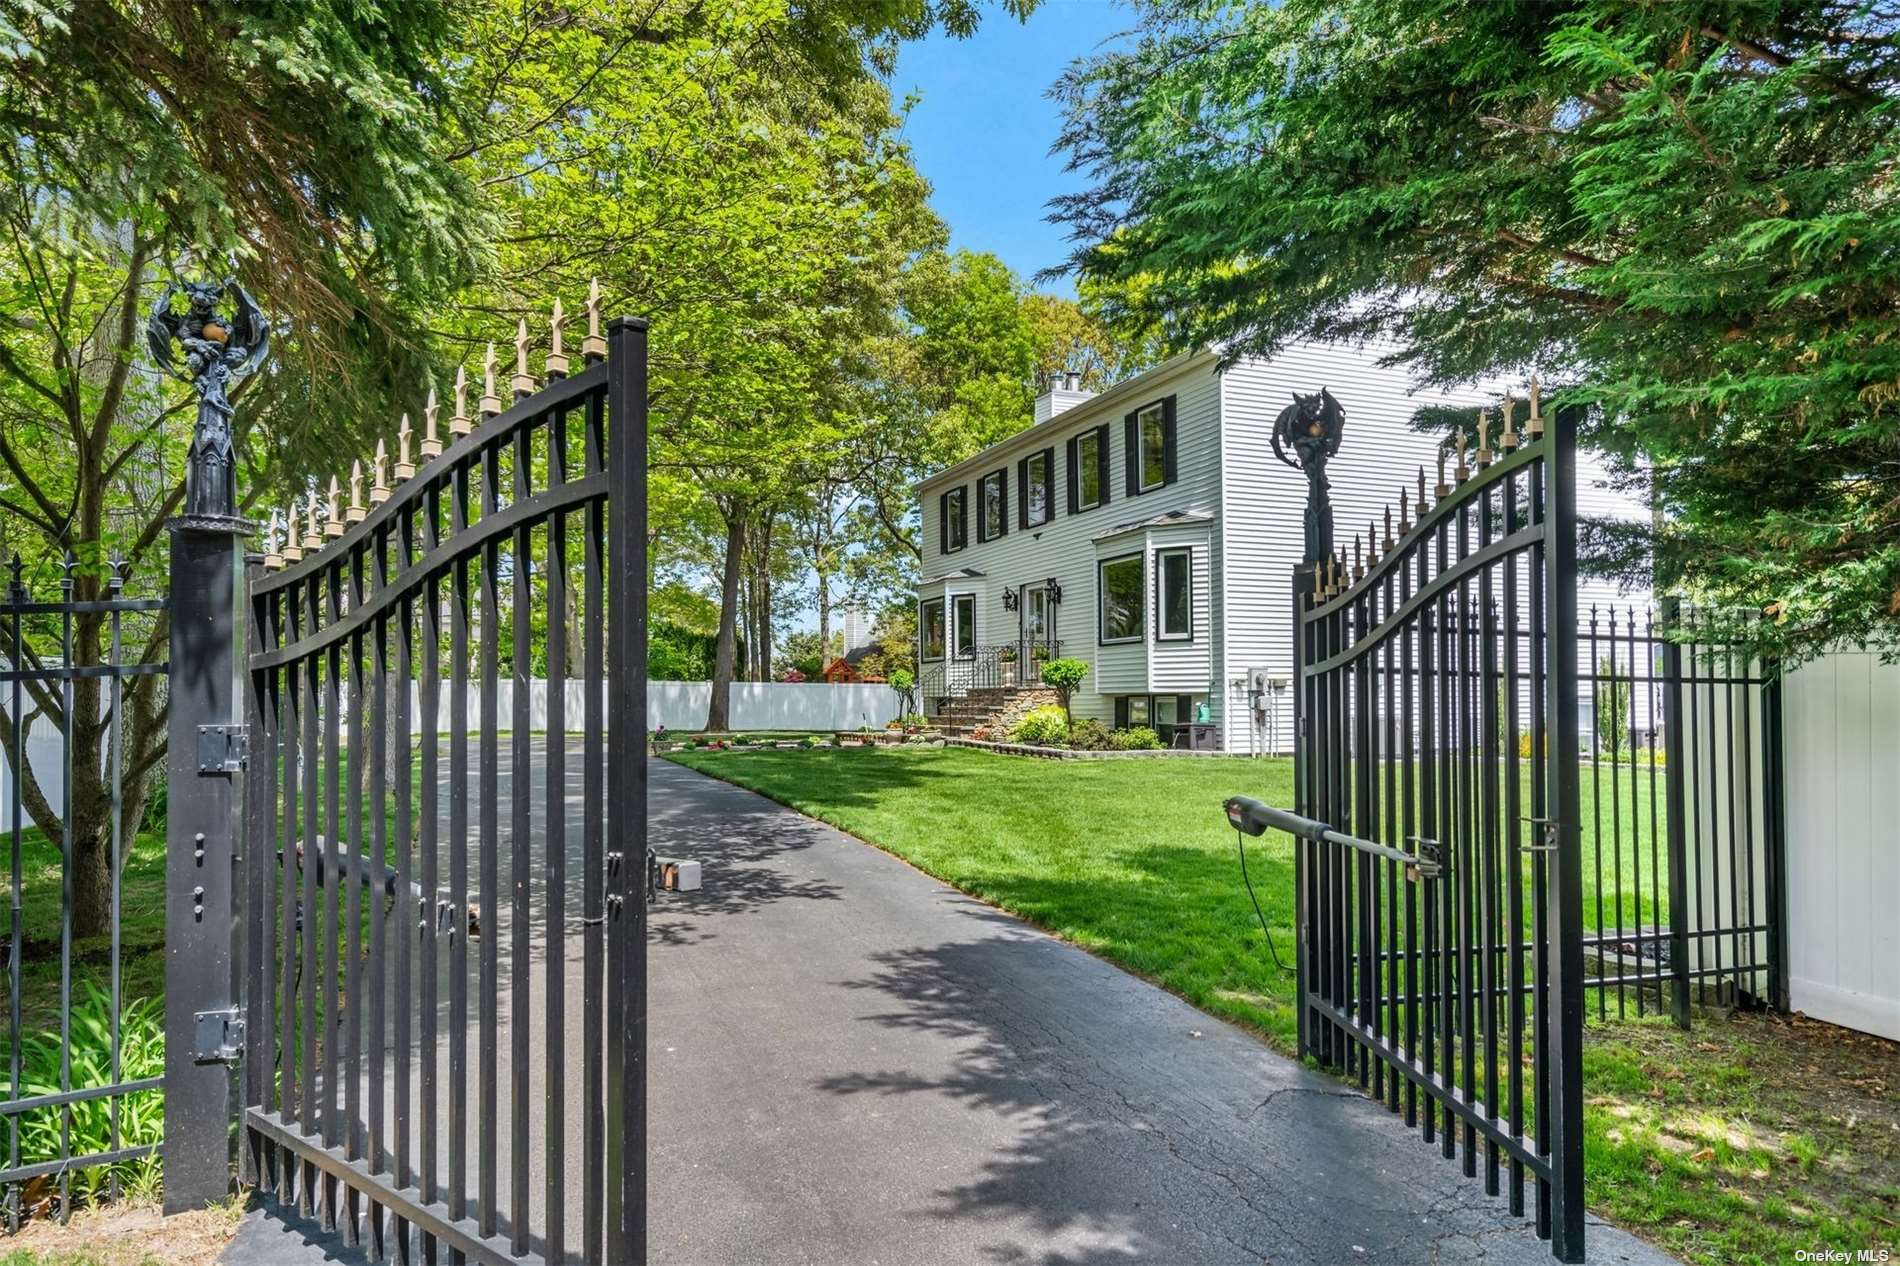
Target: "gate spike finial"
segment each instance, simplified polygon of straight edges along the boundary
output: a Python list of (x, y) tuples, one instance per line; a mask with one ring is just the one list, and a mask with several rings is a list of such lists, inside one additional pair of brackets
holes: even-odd
[(1355, 534), (1353, 545), (1353, 562), (1352, 577), (1355, 582), (1362, 578), (1364, 573), (1361, 538)]
[(587, 318), (588, 332), (582, 343), (582, 357), (590, 364), (604, 359), (607, 351), (607, 344), (600, 330), (601, 297), (598, 277), (591, 279), (587, 307)]
[(282, 552), (285, 563), (295, 563), (301, 561), (303, 552), (297, 536), (298, 511), (296, 498), (292, 497), (285, 516), (284, 529), (284, 543)]
[(344, 535), (345, 529), (342, 512), (339, 480), (333, 475), (330, 481), (328, 492), (327, 517), (324, 527), (324, 537), (334, 539)]
[(279, 570), (286, 564), (280, 548), (278, 533), (278, 513), (273, 509), (268, 516), (264, 533), (265, 549), (263, 564), (267, 570)]
[(318, 519), (319, 497), (314, 491), (307, 499), (307, 515), (305, 532), (302, 543), (305, 551), (313, 554), (322, 548), (323, 540)]
[(465, 368), (458, 366), (454, 386), (454, 409), (449, 422), (451, 437), (465, 436), (471, 432), (471, 423), (466, 411), (466, 391), (467, 385)]
[(1544, 429), (1544, 420), (1541, 413), (1540, 400), (1540, 384), (1537, 376), (1534, 372), (1530, 377), (1529, 392), (1529, 416), (1527, 422), (1527, 442), (1541, 437)]
[(1452, 489), (1446, 478), (1447, 459), (1448, 455), (1442, 446), (1437, 453), (1437, 481), (1435, 487), (1435, 495), (1437, 502), (1442, 503), (1449, 495)]
[(26, 601), (27, 592), (22, 580), (23, 562), (16, 550), (12, 554), (7, 566), (11, 574), (9, 584), (9, 600), (16, 603)]
[(516, 353), (515, 371), (511, 382), (512, 392), (516, 401), (521, 400), (534, 393), (535, 388), (533, 379), (528, 370), (528, 352), (529, 338), (526, 318), (519, 318), (515, 343)]
[(372, 508), (381, 504), (390, 497), (390, 489), (387, 483), (387, 452), (385, 442), (379, 437), (373, 461), (373, 479), (370, 490), (370, 504)]
[(1477, 443), (1476, 464), (1477, 470), (1481, 472), (1490, 464), (1492, 457), (1488, 437), (1490, 418), (1488, 410), (1480, 409), (1477, 418)]
[(400, 482), (413, 478), (416, 472), (416, 467), (412, 459), (411, 448), (413, 433), (410, 423), (409, 416), (406, 412), (402, 415), (398, 438), (398, 455), (394, 469), (395, 481)]
[(1515, 429), (1514, 414), (1516, 403), (1513, 397), (1507, 394), (1503, 402), (1502, 415), (1502, 433), (1500, 439), (1500, 447), (1506, 454), (1518, 448), (1519, 439)]
[(1460, 430), (1456, 437), (1456, 443), (1457, 457), (1455, 475), (1457, 483), (1461, 484), (1469, 479), (1470, 473), (1466, 461), (1467, 440), (1464, 432)]
[(1401, 535), (1407, 534), (1411, 529), (1410, 518), (1410, 487), (1401, 487), (1399, 530)]
[(558, 295), (554, 300), (550, 325), (551, 335), (551, 350), (545, 361), (546, 374), (550, 381), (566, 377), (569, 361), (564, 352), (563, 339), (564, 309)]
[(1389, 505), (1384, 508), (1383, 514), (1384, 528), (1384, 535), (1383, 542), (1385, 551), (1390, 552), (1395, 544), (1392, 528), (1393, 520), (1391, 507)]
[(496, 361), (494, 344), (490, 342), (487, 346), (484, 361), (484, 388), (478, 404), (478, 409), (484, 420), (499, 413), (501, 409), (500, 401), (496, 393)]
[(354, 461), (349, 482), (350, 490), (350, 499), (345, 518), (346, 522), (352, 524), (362, 522), (366, 516), (366, 509), (364, 503), (364, 475), (361, 460)]
[(425, 461), (441, 455), (443, 447), (438, 434), (437, 417), (439, 410), (435, 388), (431, 385), (424, 408), (425, 430), (420, 449), (422, 457)]

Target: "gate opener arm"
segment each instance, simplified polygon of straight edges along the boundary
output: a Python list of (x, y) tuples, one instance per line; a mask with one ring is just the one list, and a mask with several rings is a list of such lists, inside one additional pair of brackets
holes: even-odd
[(1392, 847), (1334, 830), (1325, 823), (1275, 807), (1249, 797), (1234, 796), (1224, 802), (1228, 820), (1238, 830), (1257, 837), (1270, 827), (1316, 843), (1334, 843), (1410, 866), (1420, 864), (1421, 857)]

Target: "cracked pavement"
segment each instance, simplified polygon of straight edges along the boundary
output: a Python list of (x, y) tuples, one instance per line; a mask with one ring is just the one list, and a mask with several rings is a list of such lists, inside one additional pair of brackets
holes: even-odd
[[(704, 890), (664, 896), (654, 912), (650, 972), (650, 1256), (659, 1263), (949, 1264), (1268, 1263), (1550, 1263), (1548, 1245), (1399, 1119), (1340, 1081), (1300, 1066), (1161, 990), (952, 889), (882, 852), (749, 793), (664, 762), (652, 762), (652, 819), (658, 851), (704, 862)], [(1668, 1255), (1594, 1219), (1586, 1247), (1594, 1263), (1671, 1263)]]

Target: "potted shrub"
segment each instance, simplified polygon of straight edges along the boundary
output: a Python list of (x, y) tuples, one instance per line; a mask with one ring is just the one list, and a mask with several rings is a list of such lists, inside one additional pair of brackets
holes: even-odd
[(999, 652), (998, 658), (1001, 669), (1002, 684), (1007, 687), (1016, 685), (1016, 667), (1018, 655), (1014, 648), (1005, 648)]

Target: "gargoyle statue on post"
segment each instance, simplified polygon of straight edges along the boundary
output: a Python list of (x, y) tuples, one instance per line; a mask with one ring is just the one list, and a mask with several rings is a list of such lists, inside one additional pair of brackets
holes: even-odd
[(1316, 396), (1293, 393), (1294, 403), (1279, 414), (1273, 426), (1272, 447), (1281, 462), (1304, 471), (1308, 481), (1308, 498), (1304, 518), (1304, 563), (1310, 567), (1330, 557), (1333, 551), (1333, 518), (1325, 469), (1327, 460), (1339, 451), (1346, 412), (1325, 387)]
[[(165, 370), (190, 382), (199, 396), (199, 406), (186, 471), (185, 517), (235, 518), (235, 463), (228, 387), (257, 369), (268, 352), (269, 327), (253, 298), (233, 279), (222, 282), (193, 282), (165, 287), (147, 321), (148, 341), (155, 360)], [(183, 291), (189, 307), (182, 315), (173, 310), (174, 299)], [(182, 373), (172, 354), (174, 340), (185, 350)], [(227, 292), (232, 295), (232, 311), (227, 315), (218, 309)]]

